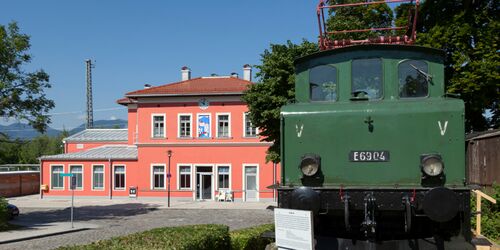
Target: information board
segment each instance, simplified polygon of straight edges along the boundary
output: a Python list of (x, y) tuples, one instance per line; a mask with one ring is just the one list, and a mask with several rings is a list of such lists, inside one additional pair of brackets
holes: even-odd
[(276, 247), (283, 249), (310, 250), (314, 249), (314, 245), (313, 216), (311, 211), (297, 210), (290, 209), (274, 208), (275, 227)]

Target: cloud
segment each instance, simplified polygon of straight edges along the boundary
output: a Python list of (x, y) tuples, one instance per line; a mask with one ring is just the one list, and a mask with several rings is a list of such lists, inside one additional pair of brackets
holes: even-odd
[(86, 120), (86, 116), (87, 118), (86, 114), (81, 114), (83, 115), (78, 115), (76, 118), (79, 120)]
[(117, 117), (113, 115), (111, 116), (110, 116), (109, 120), (117, 120)]

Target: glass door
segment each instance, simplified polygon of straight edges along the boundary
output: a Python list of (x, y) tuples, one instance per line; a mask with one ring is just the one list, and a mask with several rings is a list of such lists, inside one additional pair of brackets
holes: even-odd
[(257, 196), (258, 192), (257, 187), (257, 167), (253, 166), (249, 166), (251, 167), (245, 167), (245, 200), (248, 201), (257, 201)]

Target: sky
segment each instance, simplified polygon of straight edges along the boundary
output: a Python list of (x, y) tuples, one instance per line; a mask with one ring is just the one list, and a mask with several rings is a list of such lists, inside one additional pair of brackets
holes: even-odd
[[(281, 44), (289, 40), (299, 44), (304, 39), (315, 42), (318, 36), (316, 13), (317, 0), (284, 1), (278, 0), (231, 1), (227, 0), (205, 1), (174, 1), (90, 0), (80, 1), (54, 0), (50, 1), (4, 0), (0, 12), (0, 25), (6, 25), (13, 21), (17, 22), (22, 33), (30, 35), (32, 62), (24, 68), (28, 71), (43, 69), (50, 75), (51, 89), (46, 90), (48, 97), (54, 100), (56, 105), (52, 112), (52, 127), (56, 129), (71, 129), (85, 122), (86, 106), (86, 71), (85, 60), (90, 59), (96, 63), (92, 71), (94, 120), (126, 119), (126, 108), (116, 103), (125, 93), (143, 88), (144, 84), (159, 85), (180, 81), (182, 66), (188, 66), (192, 72), (192, 77), (207, 76), (212, 74), (225, 75), (235, 72), (241, 75), (243, 64), (255, 65), (260, 63), (260, 56), (272, 43)], [(1, 124), (12, 122), (2, 119)]]

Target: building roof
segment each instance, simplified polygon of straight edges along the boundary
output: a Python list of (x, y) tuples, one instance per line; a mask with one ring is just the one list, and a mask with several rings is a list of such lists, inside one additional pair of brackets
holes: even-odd
[(82, 131), (68, 137), (63, 140), (69, 142), (94, 142), (103, 141), (107, 142), (114, 141), (121, 141), (125, 142), (128, 141), (128, 129), (87, 129)]
[[(139, 90), (127, 93), (126, 97), (158, 96), (181, 96), (185, 95), (189, 96), (204, 95), (241, 95), (252, 83), (252, 82), (235, 77), (225, 76), (218, 76), (216, 77), (200, 77), (187, 80), (144, 89)], [(124, 99), (122, 99), (118, 101), (128, 101)]]
[(136, 146), (122, 145), (107, 145), (98, 147), (83, 151), (71, 153), (54, 155), (48, 155), (39, 157), (42, 160), (110, 160), (137, 160), (137, 155), (138, 155)]
[(466, 140), (468, 141), (473, 140), (483, 139), (493, 137), (500, 136), (500, 129), (493, 129), (495, 130), (490, 130), (479, 132), (475, 132), (470, 134), (466, 136)]

